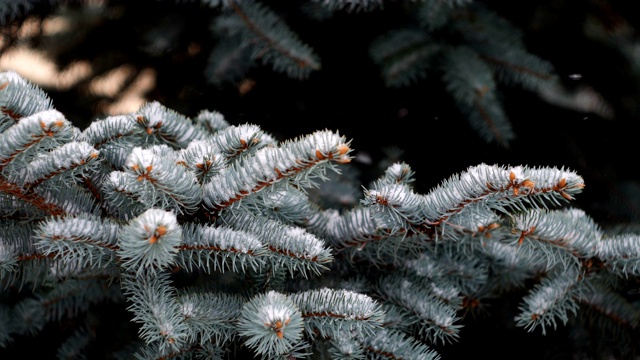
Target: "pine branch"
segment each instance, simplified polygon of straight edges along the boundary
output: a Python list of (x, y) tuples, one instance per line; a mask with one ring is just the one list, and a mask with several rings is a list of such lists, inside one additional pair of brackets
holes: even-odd
[(638, 234), (627, 233), (609, 237), (603, 238), (602, 241), (598, 242), (596, 247), (597, 257), (603, 261), (607, 269), (621, 276), (635, 276), (639, 275), (640, 265), (638, 261), (640, 255), (639, 250), (639, 246), (640, 238)]
[(578, 304), (576, 300), (576, 294), (579, 288), (579, 270), (571, 268), (562, 273), (556, 272), (549, 277), (545, 277), (540, 284), (537, 284), (531, 293), (524, 298), (523, 302), (519, 308), (521, 312), (515, 318), (517, 325), (526, 328), (529, 332), (539, 327), (545, 335), (547, 327), (552, 326), (555, 330), (560, 320), (565, 325), (569, 320), (570, 315), (575, 315), (578, 309)]
[(268, 252), (263, 243), (258, 237), (251, 233), (237, 230), (224, 226), (200, 225), (186, 223), (183, 228), (183, 242), (180, 246), (176, 261), (177, 265), (191, 272), (197, 269), (201, 269), (208, 273), (219, 271), (231, 270), (235, 272), (243, 272), (249, 269), (258, 270), (265, 266), (266, 258)]
[[(14, 71), (7, 71), (0, 73), (0, 132), (4, 132), (6, 128), (17, 123), (20, 119), (37, 113), (42, 111), (53, 110), (52, 101), (44, 91), (23, 78)], [(29, 98), (29, 102), (24, 100)]]
[(294, 303), (285, 295), (274, 291), (270, 291), (251, 300), (244, 305), (238, 323), (239, 334), (245, 338), (244, 344), (255, 351), (258, 355), (269, 356), (281, 356), (287, 354), (294, 349), (295, 344), (302, 340), (303, 330), (303, 320), (300, 312)]
[(370, 11), (380, 8), (383, 8), (383, 0), (312, 0), (313, 2), (320, 3), (321, 6), (326, 8), (330, 11), (345, 11), (349, 12)]
[(304, 79), (308, 77), (311, 72), (320, 69), (320, 62), (311, 48), (301, 42), (296, 34), (291, 31), (277, 14), (263, 4), (255, 2), (230, 2), (227, 7), (232, 11), (231, 15), (219, 19), (218, 29), (232, 36), (239, 35), (241, 39), (239, 43), (239, 48), (250, 48), (251, 58), (259, 61), (266, 65), (270, 65), (275, 72), (285, 73), (292, 78)]
[[(166, 145), (158, 145), (145, 149), (136, 146), (127, 157), (124, 171), (113, 171), (104, 185), (106, 189), (105, 197), (117, 206), (114, 211), (118, 211), (118, 203), (134, 201), (138, 203), (138, 209), (147, 209), (154, 206), (171, 209), (178, 213), (193, 213), (199, 206), (201, 189), (194, 174), (184, 167), (175, 165), (180, 161), (177, 153)], [(137, 213), (124, 213), (125, 218)]]
[(601, 232), (595, 223), (582, 212), (576, 209), (561, 211), (534, 211), (523, 214), (515, 215), (513, 231), (518, 238), (514, 236), (512, 241), (517, 244), (521, 256), (536, 260), (542, 267), (548, 270), (557, 266), (566, 267), (575, 266), (580, 260), (595, 256), (595, 250), (601, 240)]
[(76, 217), (52, 218), (40, 223), (36, 233), (37, 241), (35, 245), (39, 253), (46, 257), (53, 256), (53, 258), (63, 260), (68, 263), (76, 264), (81, 268), (107, 268), (113, 266), (118, 245), (118, 238), (121, 225), (107, 219), (81, 215)]
[(372, 336), (382, 324), (385, 314), (380, 310), (380, 305), (368, 296), (349, 291), (325, 288), (292, 294), (290, 298), (298, 307), (304, 320), (305, 329), (308, 335), (312, 337), (319, 336), (325, 338), (339, 338), (355, 332), (365, 337)]
[[(5, 114), (0, 140), (0, 282), (5, 292), (0, 309), (0, 345), (10, 344), (14, 336), (39, 336), (48, 324), (90, 312), (94, 303), (126, 301), (139, 338), (114, 352), (125, 358), (220, 358), (239, 348), (263, 359), (308, 358), (320, 353), (350, 359), (393, 357), (428, 359), (440, 358), (427, 344), (449, 344), (462, 336), (463, 314), (480, 310), (489, 299), (525, 292), (514, 325), (546, 334), (551, 328), (584, 320), (584, 326), (606, 326), (607, 331), (636, 328), (639, 316), (627, 287), (638, 273), (638, 236), (630, 230), (606, 233), (582, 210), (564, 207), (584, 189), (584, 178), (565, 168), (479, 164), (452, 176), (422, 195), (416, 191), (413, 169), (406, 162), (386, 162), (381, 175), (360, 193), (357, 172), (350, 172), (351, 142), (337, 132), (326, 130), (280, 142), (254, 125), (229, 125), (219, 113), (204, 110), (193, 119), (151, 102), (134, 113), (105, 117), (81, 131), (50, 107), (14, 119)], [(32, 97), (41, 104), (43, 98), (35, 87), (19, 97), (5, 96), (7, 88), (28, 84), (12, 73), (0, 73), (9, 83), (0, 93), (5, 109), (20, 109), (15, 103)], [(96, 339), (74, 328), (59, 353), (78, 353)], [(460, 79), (461, 92), (469, 91), (466, 79)]]
[(392, 229), (391, 233), (412, 231), (423, 232), (433, 227), (442, 225), (450, 218), (472, 204), (476, 203), (499, 212), (508, 213), (512, 210), (524, 209), (529, 206), (536, 208), (550, 204), (557, 204), (572, 199), (574, 194), (581, 192), (584, 185), (583, 179), (573, 172), (555, 168), (530, 168), (523, 165), (509, 168), (482, 164), (467, 169), (464, 173), (452, 176), (424, 196), (416, 194), (404, 185), (389, 185), (377, 190), (365, 190), (365, 197), (362, 201), (363, 206), (374, 206), (382, 219), (391, 219), (390, 223), (401, 224)]
[(488, 142), (495, 142), (506, 145), (515, 137), (511, 125), (505, 115), (496, 93), (496, 84), (493, 76), (493, 72), (485, 62), (470, 48), (463, 46), (459, 46), (446, 51), (444, 55), (446, 65), (444, 69), (443, 79), (446, 84), (446, 88), (463, 112), (465, 112), (472, 127)]
[(165, 268), (174, 264), (176, 256), (182, 243), (182, 229), (175, 216), (172, 212), (159, 209), (149, 209), (125, 226), (119, 236), (117, 253), (122, 261), (122, 267), (126, 270), (141, 276), (147, 272)]
[(392, 31), (374, 40), (369, 49), (370, 56), (376, 65), (381, 67), (382, 77), (386, 85), (390, 87), (401, 87), (411, 85), (427, 77), (427, 70), (432, 66), (435, 56), (440, 50), (440, 46), (431, 42), (429, 36), (420, 29), (405, 28)]
[(189, 329), (183, 318), (180, 305), (176, 298), (176, 290), (170, 286), (170, 280), (167, 273), (159, 272), (149, 277), (126, 274), (122, 280), (123, 289), (130, 303), (128, 310), (135, 315), (132, 320), (141, 324), (139, 331), (140, 336), (147, 344), (151, 344), (163, 356), (179, 351), (188, 344), (189, 337)]
[(456, 324), (460, 319), (456, 314), (457, 308), (447, 303), (434, 294), (427, 291), (417, 284), (408, 279), (393, 275), (389, 275), (380, 279), (376, 290), (379, 296), (395, 305), (406, 309), (408, 313), (414, 318), (414, 324), (413, 326), (422, 338), (430, 343), (437, 343), (444, 344), (456, 341), (459, 337), (459, 332), (462, 325)]
[(373, 337), (368, 338), (362, 343), (366, 351), (374, 356), (389, 358), (415, 359), (436, 360), (440, 359), (440, 355), (437, 352), (413, 337), (399, 331), (382, 329)]
[(318, 131), (303, 138), (288, 141), (277, 147), (267, 147), (259, 150), (251, 157), (246, 159), (241, 166), (234, 164), (217, 175), (203, 188), (205, 206), (213, 212), (217, 212), (231, 205), (249, 195), (256, 193), (273, 184), (288, 180), (303, 187), (310, 187), (314, 185), (313, 177), (323, 175), (320, 172), (327, 168), (332, 169), (330, 162), (347, 163), (351, 160), (349, 144), (343, 136), (329, 131)]
[(400, 28), (391, 29), (379, 36), (371, 43), (369, 51), (370, 57), (379, 68), (386, 85), (390, 87), (403, 87), (410, 86), (436, 74), (444, 83), (445, 88), (456, 103), (458, 109), (467, 119), (472, 128), (487, 142), (493, 142), (507, 148), (516, 137), (511, 123), (501, 103), (501, 94), (498, 87), (499, 83), (511, 86), (517, 85), (534, 92), (540, 92), (557, 81), (554, 68), (549, 62), (527, 51), (521, 30), (516, 27), (481, 3), (465, 1), (425, 1), (409, 5), (406, 11), (409, 16), (408, 24)]
[(239, 319), (245, 299), (238, 295), (232, 294), (205, 292), (194, 289), (183, 289), (177, 293), (177, 302), (180, 304), (186, 325), (190, 328), (190, 337), (189, 342), (194, 343), (198, 343), (204, 347), (211, 344), (217, 347), (221, 348), (237, 338), (238, 332), (235, 322)]
[(0, 169), (4, 174), (11, 169), (10, 163), (24, 161), (35, 156), (36, 153), (44, 149), (49, 150), (72, 140), (72, 127), (71, 123), (67, 121), (61, 113), (56, 110), (46, 110), (48, 111), (39, 112), (24, 118), (18, 123), (8, 129), (0, 135)]
[(300, 274), (307, 279), (309, 272), (313, 274), (319, 274), (324, 270), (328, 270), (327, 265), (333, 261), (333, 256), (330, 248), (326, 247), (323, 241), (300, 228), (288, 226), (269, 219), (247, 215), (226, 216), (222, 221), (235, 229), (248, 232), (254, 234), (263, 241), (270, 254), (266, 259), (276, 269), (282, 267), (288, 270), (289, 275)]

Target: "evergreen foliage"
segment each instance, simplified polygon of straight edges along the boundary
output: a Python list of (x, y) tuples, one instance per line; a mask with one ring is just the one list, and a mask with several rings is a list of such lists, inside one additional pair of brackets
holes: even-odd
[[(199, 108), (194, 117), (164, 104), (169, 99), (148, 101), (131, 113), (85, 117), (63, 110), (49, 92), (13, 71), (0, 69), (0, 357), (17, 358), (44, 349), (51, 358), (66, 359), (444, 359), (479, 355), (479, 348), (498, 359), (508, 351), (510, 333), (539, 341), (533, 348), (511, 352), (523, 358), (547, 355), (570, 358), (633, 358), (638, 356), (638, 277), (640, 273), (640, 230), (633, 224), (601, 224), (585, 209), (577, 205), (587, 184), (596, 192), (583, 173), (567, 166), (478, 162), (450, 175), (424, 191), (419, 174), (398, 149), (384, 149), (386, 157), (369, 164), (365, 174), (357, 137), (370, 132), (347, 131), (325, 128), (285, 138), (254, 122), (229, 121), (219, 108)], [(140, 13), (125, 2), (114, 0), (87, 5), (114, 11), (96, 12), (97, 23), (138, 17), (163, 6), (190, 9), (208, 20), (205, 26), (166, 19), (136, 34), (146, 41), (139, 54), (146, 61), (161, 59), (186, 33), (212, 46), (184, 46), (181, 54), (205, 50), (196, 71), (201, 81), (221, 91), (251, 92), (251, 76), (257, 73), (304, 83), (336, 67), (317, 33), (333, 19), (375, 14), (378, 20), (393, 12), (377, 34), (352, 42), (378, 76), (384, 86), (398, 92), (436, 82), (481, 142), (506, 150), (519, 138), (503, 100), (515, 90), (557, 103), (563, 83), (554, 64), (527, 48), (524, 32), (487, 2), (462, 0), (430, 1), (309, 0), (291, 3), (224, 0), (150, 1)], [(13, 44), (15, 26), (30, 16), (45, 16), (56, 11), (83, 18), (83, 1), (0, 1), (0, 21), (8, 48)], [(428, 162), (453, 149), (474, 152), (458, 134), (424, 134), (446, 139), (448, 148), (419, 143), (420, 159)], [(638, 185), (629, 181), (620, 188), (630, 206), (612, 205), (624, 219), (635, 206)], [(382, 134), (396, 124), (373, 125)], [(179, 69), (166, 65), (162, 70), (180, 75)]]
[[(59, 354), (81, 354), (91, 343), (91, 324), (84, 324), (99, 303), (123, 304), (137, 327), (138, 339), (125, 347), (109, 349), (113, 355), (150, 359), (169, 358), (219, 358), (242, 350), (264, 359), (299, 358), (441, 358), (436, 347), (452, 346), (460, 339), (464, 316), (489, 299), (517, 289), (525, 290), (514, 325), (544, 334), (598, 314), (616, 327), (636, 328), (639, 311), (626, 296), (624, 283), (639, 274), (638, 251), (640, 236), (630, 233), (607, 235), (585, 212), (568, 205), (585, 187), (583, 177), (566, 168), (478, 164), (448, 178), (424, 195), (413, 189), (414, 174), (408, 163), (394, 162), (364, 190), (359, 202), (347, 204), (333, 198), (333, 207), (319, 205), (312, 199), (337, 197), (322, 185), (349, 170), (352, 157), (351, 139), (327, 129), (280, 142), (253, 124), (234, 126), (219, 120), (216, 127), (202, 126), (203, 114), (223, 115), (206, 109), (194, 120), (152, 101), (133, 113), (98, 119), (83, 131), (71, 124), (42, 91), (12, 71), (0, 75), (3, 131), (0, 135), (2, 221), (0, 277), (4, 291), (2, 339), (7, 348), (16, 336), (39, 336), (48, 324), (66, 320), (78, 323), (58, 349)], [(635, 350), (625, 346), (619, 354)]]
[[(408, 17), (402, 27), (391, 29), (371, 41), (369, 52), (371, 61), (379, 66), (382, 79), (387, 86), (394, 87), (410, 86), (428, 76), (440, 76), (461, 112), (466, 115), (470, 124), (484, 140), (508, 147), (515, 135), (502, 107), (496, 81), (534, 91), (554, 83), (556, 74), (551, 64), (526, 50), (520, 31), (504, 19), (480, 3), (464, 1), (422, 1), (403, 3)], [(320, 59), (286, 27), (286, 21), (259, 2), (249, 1), (230, 1), (224, 6), (213, 2), (224, 9), (212, 28), (215, 36), (221, 39), (212, 52), (206, 73), (211, 82), (220, 83), (237, 81), (256, 62), (269, 66), (275, 71), (284, 72), (290, 77), (304, 79), (313, 71), (320, 69)], [(328, 17), (337, 11), (373, 11), (383, 7), (382, 2), (366, 1), (316, 1), (316, 6), (307, 13), (327, 12)]]
[[(520, 87), (534, 92), (557, 83), (555, 71), (549, 62), (527, 51), (521, 32), (508, 21), (479, 2), (465, 1), (408, 1), (400, 4), (406, 15), (404, 23), (397, 28), (387, 28), (369, 43), (369, 61), (379, 67), (380, 78), (388, 87), (408, 87), (429, 77), (441, 78), (457, 107), (480, 137), (486, 141), (508, 147), (516, 135), (501, 103), (498, 83)], [(304, 80), (322, 68), (321, 56), (303, 39), (289, 27), (286, 12), (279, 12), (277, 6), (257, 1), (217, 1), (201, 0), (202, 11), (210, 11), (209, 36), (213, 42), (203, 74), (210, 83), (219, 87), (240, 85), (253, 68), (261, 66), (294, 79)], [(335, 17), (340, 12), (384, 12), (385, 7), (382, 1), (322, 1), (312, 0), (299, 5), (298, 13), (311, 19)], [(36, 5), (51, 7), (61, 6), (57, 1), (19, 1), (20, 4), (0, 3), (0, 25), (14, 22), (35, 11)], [(176, 32), (163, 28), (148, 33), (147, 55), (160, 56)]]

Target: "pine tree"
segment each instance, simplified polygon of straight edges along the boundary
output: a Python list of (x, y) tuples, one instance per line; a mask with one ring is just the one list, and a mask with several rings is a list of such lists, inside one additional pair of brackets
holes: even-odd
[[(314, 0), (293, 2), (147, 0), (140, 8), (118, 0), (100, 2), (0, 1), (1, 52), (19, 43), (19, 25), (54, 14), (73, 21), (65, 33), (25, 40), (44, 43), (60, 63), (76, 61), (78, 52), (87, 52), (95, 77), (109, 70), (109, 60), (131, 53), (141, 64), (135, 72), (154, 62), (157, 73), (172, 75), (155, 96), (134, 111), (116, 114), (88, 114), (81, 84), (74, 100), (31, 82), (14, 71), (0, 69), (0, 357), (12, 358), (47, 355), (58, 359), (215, 359), (238, 358), (287, 359), (448, 359), (483, 355), (499, 358), (579, 357), (628, 359), (638, 356), (638, 182), (621, 180), (613, 188), (593, 181), (605, 178), (612, 185), (618, 175), (606, 171), (618, 163), (626, 173), (633, 163), (582, 134), (590, 149), (606, 159), (606, 167), (576, 155), (580, 172), (566, 167), (535, 164), (575, 160), (565, 152), (588, 126), (547, 121), (515, 127), (529, 117), (508, 115), (506, 96), (538, 95), (541, 102), (520, 104), (520, 116), (544, 102), (611, 117), (612, 113), (595, 91), (578, 87), (573, 100), (560, 75), (562, 62), (546, 60), (544, 48), (529, 47), (523, 30), (499, 9), (514, 6), (487, 1), (424, 1)], [(504, 152), (525, 135), (536, 140), (518, 163), (479, 162), (426, 187), (423, 179), (453, 167), (452, 152), (462, 150), (470, 160), (484, 155), (458, 128), (440, 132), (434, 122), (397, 124), (386, 118), (381, 125), (361, 124), (388, 98), (370, 97), (352, 121), (338, 122), (337, 130), (320, 127), (291, 137), (269, 132), (255, 122), (230, 121), (200, 86), (215, 87), (217, 104), (228, 110), (226, 92), (243, 95), (257, 88), (276, 89), (271, 83), (325, 84), (314, 93), (323, 107), (332, 108), (327, 92), (370, 94), (352, 84), (363, 79), (352, 70), (356, 65), (395, 94), (415, 96), (431, 103), (448, 98), (452, 112), (461, 115), (479, 140)], [(625, 22), (611, 15), (604, 23), (594, 13), (614, 14), (613, 4), (592, 3), (583, 26), (592, 38), (619, 50), (625, 61), (635, 64), (634, 37), (614, 29)], [(396, 142), (417, 153), (412, 159), (428, 172), (418, 172), (400, 148), (381, 149), (386, 157), (367, 162), (362, 136), (375, 145), (401, 130), (413, 136), (420, 127), (421, 137), (404, 136)], [(623, 81), (607, 90), (618, 112), (631, 111), (634, 71), (631, 64)], [(301, 105), (295, 94), (284, 85), (263, 101), (282, 98), (291, 109)], [(310, 107), (298, 124), (316, 125), (317, 114)], [(604, 193), (608, 202), (579, 203), (594, 192)], [(103, 38), (91, 38), (80, 23), (103, 32)], [(622, 118), (598, 127), (598, 133), (612, 131)], [(422, 89), (440, 88), (444, 96), (435, 99)], [(285, 118), (270, 125), (295, 128)], [(616, 136), (616, 143), (632, 137), (631, 132)], [(552, 155), (538, 162), (535, 156), (544, 152)], [(589, 96), (587, 106), (576, 97)], [(405, 139), (420, 139), (417, 147)]]
[[(130, 326), (137, 325), (137, 338), (108, 351), (116, 358), (222, 358), (241, 350), (260, 358), (441, 358), (440, 348), (454, 346), (460, 339), (466, 315), (491, 299), (524, 289), (514, 325), (544, 334), (563, 326), (587, 329), (606, 329), (606, 334), (618, 334), (618, 347), (627, 339), (619, 334), (638, 325), (638, 311), (629, 295), (629, 281), (638, 275), (638, 235), (631, 233), (606, 234), (585, 212), (567, 205), (585, 186), (582, 176), (566, 168), (478, 164), (450, 177), (424, 195), (413, 190), (414, 174), (408, 163), (395, 162), (363, 190), (358, 202), (345, 202), (341, 193), (326, 185), (350, 171), (351, 141), (337, 131), (323, 130), (281, 141), (252, 124), (230, 125), (219, 112), (205, 109), (192, 119), (153, 101), (133, 113), (106, 117), (81, 130), (69, 122), (42, 90), (13, 72), (3, 72), (1, 78), (0, 190), (2, 218), (0, 277), (3, 287), (0, 338), (7, 348), (17, 336), (39, 337), (50, 323), (71, 322), (74, 329), (58, 347), (59, 359), (82, 353), (100, 338), (91, 335), (108, 314), (94, 313), (101, 303), (126, 305)], [(605, 348), (623, 355), (635, 350), (632, 343), (616, 351), (601, 338)]]

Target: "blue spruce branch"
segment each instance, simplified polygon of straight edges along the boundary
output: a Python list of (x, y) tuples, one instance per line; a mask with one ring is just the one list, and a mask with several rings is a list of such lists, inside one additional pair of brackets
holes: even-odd
[[(219, 112), (204, 110), (192, 119), (151, 101), (135, 112), (98, 119), (82, 132), (53, 107), (44, 93), (15, 73), (0, 73), (0, 101), (3, 117), (0, 138), (0, 299), (0, 346), (8, 347), (16, 336), (40, 336), (48, 326), (66, 319), (76, 326), (59, 346), (59, 354), (80, 354), (92, 347), (97, 305), (121, 305), (138, 336), (112, 352), (115, 358), (222, 358), (239, 350), (264, 359), (331, 357), (351, 359), (391, 357), (438, 360), (437, 347), (455, 346), (469, 317), (492, 300), (515, 291), (524, 292), (512, 324), (516, 327), (545, 334), (564, 325), (598, 326), (613, 334), (637, 327), (640, 315), (628, 292), (628, 282), (638, 276), (640, 236), (632, 231), (603, 231), (584, 211), (568, 206), (585, 187), (583, 177), (567, 168), (478, 164), (450, 177), (423, 195), (414, 188), (415, 175), (408, 163), (392, 162), (365, 188), (353, 184), (351, 141), (337, 131), (321, 130), (282, 142), (253, 124), (230, 125)], [(347, 188), (337, 192), (331, 185)]]

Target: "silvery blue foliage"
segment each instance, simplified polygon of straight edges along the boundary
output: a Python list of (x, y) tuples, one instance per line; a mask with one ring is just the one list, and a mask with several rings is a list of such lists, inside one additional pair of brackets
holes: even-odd
[(352, 202), (326, 184), (350, 173), (351, 141), (337, 131), (321, 130), (282, 142), (253, 124), (231, 125), (217, 112), (205, 110), (192, 119), (152, 101), (133, 113), (98, 119), (81, 132), (56, 109), (42, 91), (13, 72), (2, 72), (0, 82), (0, 283), (9, 301), (0, 302), (0, 345), (7, 346), (15, 336), (39, 336), (46, 325), (66, 319), (86, 319), (60, 346), (59, 354), (78, 354), (90, 346), (93, 308), (102, 303), (122, 304), (139, 337), (112, 352), (114, 357), (161, 358), (218, 358), (241, 351), (266, 359), (342, 357), (350, 359), (379, 358), (438, 359), (437, 346), (450, 346), (461, 338), (465, 316), (483, 303), (510, 290), (527, 288), (513, 324), (527, 330), (545, 333), (597, 309), (621, 326), (636, 326), (640, 317), (620, 286), (629, 277), (638, 275), (640, 237), (631, 233), (608, 235), (582, 211), (567, 206), (585, 187), (583, 177), (566, 168), (478, 164), (450, 177), (423, 195), (413, 189), (414, 174), (408, 163), (393, 163)]

